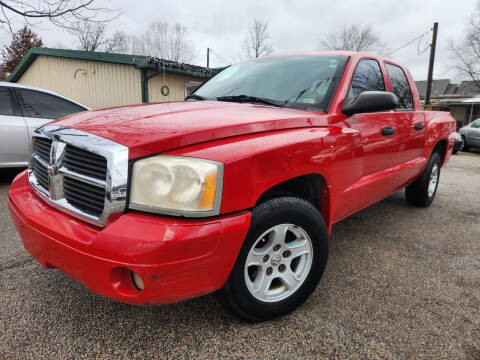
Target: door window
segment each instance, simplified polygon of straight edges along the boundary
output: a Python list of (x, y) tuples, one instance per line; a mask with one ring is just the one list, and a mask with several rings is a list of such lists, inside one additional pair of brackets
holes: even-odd
[(5, 87), (0, 87), (0, 115), (10, 115), (10, 116), (14, 115), (12, 103), (9, 91), (9, 89)]
[(66, 100), (53, 95), (48, 94), (33, 90), (17, 89), (18, 99), (22, 109), (23, 115), (29, 117), (52, 119), (56, 119), (73, 113), (84, 111), (85, 109), (78, 105)]
[(480, 120), (476, 120), (478, 121), (474, 121), (471, 125), (472, 128), (480, 128)]
[(354, 72), (350, 88), (347, 97), (347, 101), (351, 103), (357, 98), (359, 94), (365, 91), (385, 91), (385, 85), (384, 81), (379, 64), (376, 60), (372, 59), (362, 59), (358, 64)]
[(397, 96), (399, 100), (399, 104), (396, 109), (410, 109), (410, 110), (414, 108), (413, 103), (413, 99), (410, 88), (408, 80), (403, 70), (399, 67), (395, 65), (389, 63), (385, 63), (386, 68), (392, 89), (392, 92)]

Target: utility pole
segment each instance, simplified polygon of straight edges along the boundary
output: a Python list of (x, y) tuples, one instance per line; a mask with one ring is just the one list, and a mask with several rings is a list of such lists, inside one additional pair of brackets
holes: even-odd
[(432, 41), (430, 51), (430, 55), (428, 73), (426, 92), (425, 101), (425, 106), (430, 105), (431, 89), (432, 85), (432, 81), (434, 62), (436, 46), (437, 35), (438, 29), (438, 22), (435, 22), (433, 28)]
[(209, 68), (210, 60), (209, 61), (210, 57), (210, 48), (207, 47), (207, 66), (205, 67)]

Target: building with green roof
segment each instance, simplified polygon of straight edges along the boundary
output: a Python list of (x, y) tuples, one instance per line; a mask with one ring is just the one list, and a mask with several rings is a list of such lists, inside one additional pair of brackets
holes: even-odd
[(32, 48), (8, 77), (6, 81), (43, 88), (60, 94), (92, 108), (91, 109), (148, 102), (180, 101), (203, 82), (215, 74), (216, 70), (193, 65), (180, 63), (144, 56), (61, 49), (41, 48)]

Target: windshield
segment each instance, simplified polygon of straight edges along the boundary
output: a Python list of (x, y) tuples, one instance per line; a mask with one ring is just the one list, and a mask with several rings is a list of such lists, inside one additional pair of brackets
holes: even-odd
[(257, 102), (251, 97), (269, 100), (283, 106), (321, 111), (325, 111), (331, 96), (336, 87), (345, 67), (348, 58), (344, 56), (330, 56), (293, 55), (289, 56), (277, 56), (258, 59), (233, 65), (223, 70), (203, 85), (195, 92), (196, 96), (211, 100), (228, 97), (230, 101), (235, 101), (234, 97), (238, 97), (238, 101), (251, 102)]

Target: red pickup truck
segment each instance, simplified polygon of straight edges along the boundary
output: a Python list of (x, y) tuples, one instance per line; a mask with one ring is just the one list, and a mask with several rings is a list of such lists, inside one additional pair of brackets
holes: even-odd
[(130, 304), (165, 304), (216, 291), (227, 310), (245, 321), (261, 321), (291, 312), (308, 298), (321, 278), (327, 262), (328, 236), (334, 223), (404, 188), (407, 202), (417, 206), (429, 206), (436, 193), (441, 167), (450, 157), (454, 141), (455, 121), (448, 113), (422, 111), (415, 85), (407, 69), (392, 61), (375, 55), (345, 52), (314, 52), (265, 57), (229, 66), (200, 87), (187, 101), (127, 106), (79, 113), (50, 123), (35, 132), (29, 169), (17, 176), (10, 187), (9, 206), (12, 217), (26, 249), (46, 268), (58, 268), (96, 293)]

